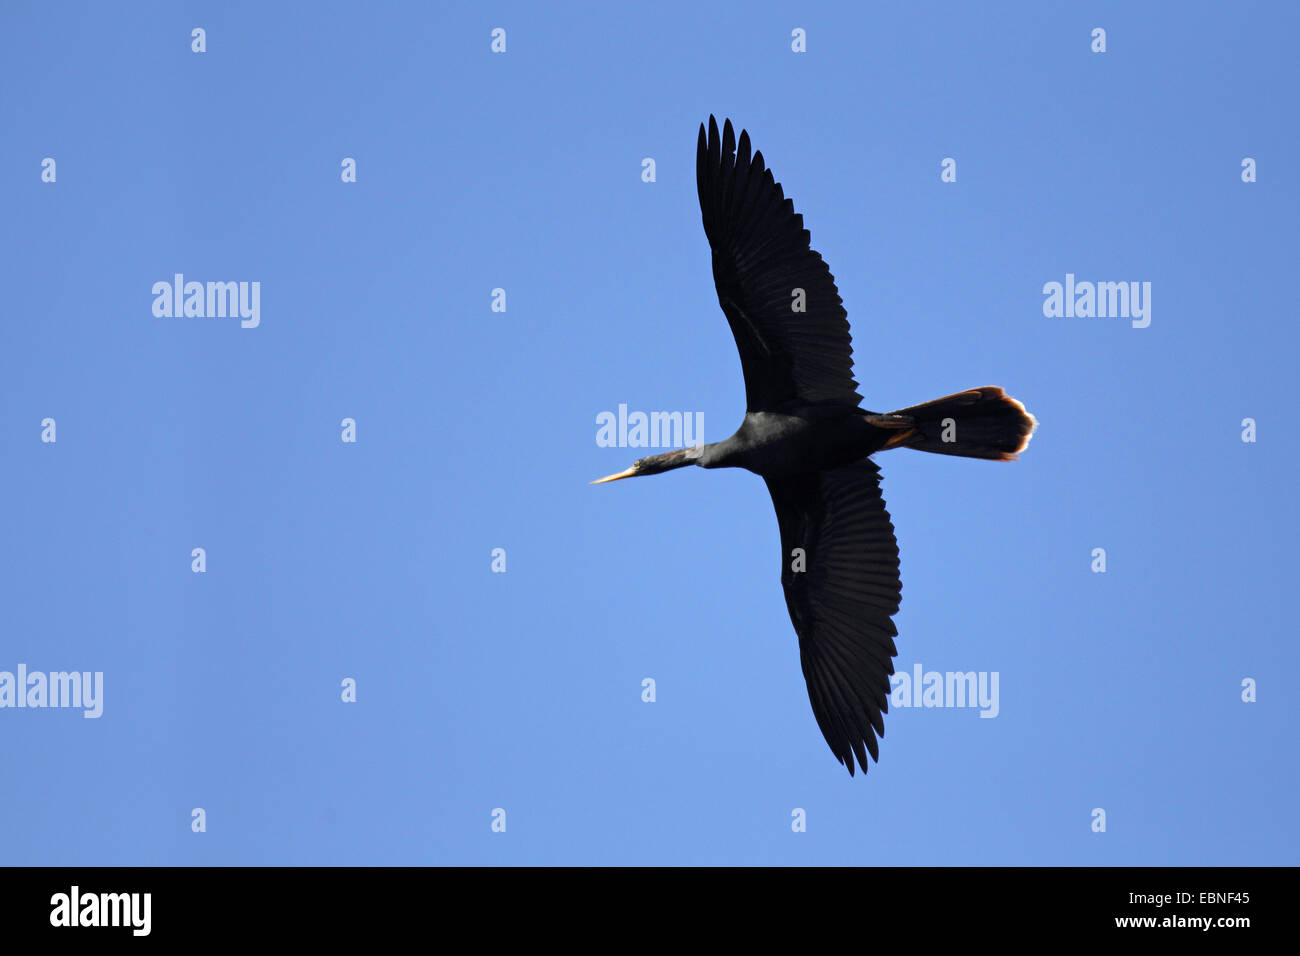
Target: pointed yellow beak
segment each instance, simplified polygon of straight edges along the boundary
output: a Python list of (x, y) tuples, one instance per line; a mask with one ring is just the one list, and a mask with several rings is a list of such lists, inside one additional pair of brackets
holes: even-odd
[(634, 465), (619, 473), (606, 476), (589, 483), (594, 484), (609, 482), (633, 476), (637, 473)]

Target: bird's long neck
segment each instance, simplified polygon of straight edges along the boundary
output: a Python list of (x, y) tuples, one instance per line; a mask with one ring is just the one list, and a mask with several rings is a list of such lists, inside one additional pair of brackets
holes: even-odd
[(706, 445), (673, 450), (659, 455), (648, 456), (637, 463), (648, 473), (661, 472), (699, 463), (701, 457), (705, 450), (711, 446)]

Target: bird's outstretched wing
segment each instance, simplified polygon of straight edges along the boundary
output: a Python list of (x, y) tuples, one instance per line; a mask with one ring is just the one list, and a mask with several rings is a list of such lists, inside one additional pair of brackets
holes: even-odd
[(764, 162), (761, 152), (751, 153), (748, 133), (741, 131), (738, 147), (730, 120), (725, 121), (721, 137), (715, 120), (711, 115), (707, 133), (701, 123), (697, 149), (697, 184), (704, 228), (712, 250), (712, 267), (719, 301), (731, 327), (742, 361), (748, 411), (778, 410), (784, 402), (859, 404), (860, 400), (852, 374), (851, 336), (846, 314), (832, 275), (820, 254), (810, 248), (810, 235)]
[(854, 755), (865, 773), (868, 753), (878, 760), (877, 737), (884, 734), (882, 714), (887, 712), (897, 631), (891, 617), (898, 610), (901, 590), (897, 544), (879, 487), (879, 470), (870, 460), (844, 467), (785, 479), (766, 479), (779, 520), (782, 549), (782, 582), (791, 619), (798, 635), (802, 668), (816, 721), (833, 753), (854, 774)]

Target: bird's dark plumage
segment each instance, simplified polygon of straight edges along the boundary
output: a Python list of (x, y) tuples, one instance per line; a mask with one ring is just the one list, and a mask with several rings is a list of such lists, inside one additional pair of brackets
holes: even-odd
[(781, 579), (790, 616), (799, 638), (800, 658), (816, 720), (833, 753), (853, 772), (854, 755), (865, 771), (867, 752), (878, 759), (877, 737), (884, 735), (882, 715), (887, 711), (897, 631), (891, 617), (899, 608), (900, 590), (898, 550), (892, 525), (879, 489), (879, 469), (870, 459), (838, 469), (767, 481), (780, 527), (783, 566)]
[[(758, 151), (751, 156), (749, 134), (742, 130), (738, 146), (729, 119), (720, 137), (715, 118), (710, 117), (708, 136), (701, 124), (697, 148), (697, 186), (705, 232), (712, 249), (712, 266), (719, 302), (731, 327), (741, 357), (748, 411), (773, 410), (792, 400), (810, 404), (830, 402), (856, 407), (861, 400), (852, 372), (851, 338), (847, 315), (827, 264), (810, 246), (810, 235)], [(796, 290), (803, 290), (805, 312), (794, 312)]]
[(742, 130), (738, 142), (729, 119), (720, 130), (711, 116), (707, 130), (701, 124), (697, 147), (697, 186), (704, 229), (710, 245), (716, 290), (740, 354), (746, 390), (746, 414), (738, 431), (722, 442), (650, 456), (599, 482), (658, 473), (688, 465), (745, 468), (765, 477), (776, 511), (781, 537), (782, 583), (815, 719), (832, 751), (851, 774), (879, 756), (877, 739), (883, 736), (897, 632), (892, 620), (900, 600), (899, 551), (880, 489), (880, 471), (868, 456), (897, 446), (971, 458), (1013, 460), (1024, 449), (1037, 423), (1021, 404), (990, 385), (885, 414), (864, 411), (852, 372), (851, 341), (847, 316), (830, 270), (811, 244), (804, 222)]

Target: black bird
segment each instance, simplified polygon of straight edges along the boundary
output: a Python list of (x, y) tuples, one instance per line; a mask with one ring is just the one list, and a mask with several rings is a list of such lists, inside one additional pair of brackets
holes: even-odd
[(713, 116), (699, 129), (697, 152), (697, 189), (719, 302), (733, 333), (743, 367), (747, 408), (741, 427), (725, 441), (642, 458), (625, 470), (592, 483), (655, 474), (688, 465), (745, 468), (765, 478), (776, 510), (782, 546), (781, 579), (790, 616), (799, 639), (801, 662), (816, 722), (835, 756), (854, 774), (854, 756), (865, 773), (868, 753), (876, 761), (890, 690), (900, 592), (898, 550), (893, 527), (880, 492), (880, 471), (869, 455), (898, 447), (973, 458), (1012, 461), (1026, 446), (1038, 423), (999, 387), (980, 387), (885, 414), (863, 410), (852, 371), (851, 339), (846, 313), (828, 265), (810, 246), (810, 233), (743, 130), (737, 142), (729, 119), (720, 134)]

